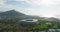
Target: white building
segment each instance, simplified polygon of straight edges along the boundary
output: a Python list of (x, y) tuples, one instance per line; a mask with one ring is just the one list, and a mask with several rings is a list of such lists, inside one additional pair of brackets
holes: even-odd
[(38, 20), (36, 19), (25, 19), (21, 20), (17, 23), (20, 25), (35, 25), (39, 24)]

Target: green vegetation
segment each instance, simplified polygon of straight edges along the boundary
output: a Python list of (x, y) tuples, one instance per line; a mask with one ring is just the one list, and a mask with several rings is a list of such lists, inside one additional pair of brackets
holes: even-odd
[[(27, 30), (25, 31), (32, 30), (44, 30), (53, 28), (54, 29), (60, 28), (60, 20), (56, 18), (52, 18), (54, 17), (50, 18), (38, 17), (35, 16), (31, 17), (33, 16), (28, 16), (21, 13), (17, 12), (13, 10), (14, 11), (9, 11), (1, 13), (0, 14), (0, 32), (5, 32), (3, 31), (9, 32), (7, 31), (12, 32), (23, 31)], [(37, 19), (39, 22), (39, 24), (34, 26), (29, 25), (27, 26), (16, 25), (19, 24), (16, 22), (18, 22), (22, 19), (32, 19), (30, 18), (35, 19)]]
[[(35, 26), (24, 26), (26, 27), (20, 26), (16, 26), (16, 23), (22, 19), (16, 19), (18, 18), (15, 19), (9, 19), (5, 21), (1, 20), (0, 21), (1, 21), (0, 24), (0, 31), (14, 31), (12, 32), (16, 31), (20, 30), (18, 31), (23, 30), (44, 30), (53, 28), (54, 29), (60, 28), (59, 22), (55, 22), (51, 21), (52, 22), (43, 20), (40, 19), (39, 22), (42, 22), (41, 23)], [(42, 21), (40, 21), (40, 20), (41, 20)]]

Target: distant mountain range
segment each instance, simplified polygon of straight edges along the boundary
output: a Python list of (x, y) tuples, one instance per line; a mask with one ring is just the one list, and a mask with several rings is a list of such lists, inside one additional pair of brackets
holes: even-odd
[(35, 17), (27, 15), (26, 15), (20, 12), (13, 10), (9, 10), (11, 11), (8, 11), (0, 13), (0, 18), (6, 18), (4, 19), (9, 18), (40, 18), (38, 17), (37, 17), (33, 16)]

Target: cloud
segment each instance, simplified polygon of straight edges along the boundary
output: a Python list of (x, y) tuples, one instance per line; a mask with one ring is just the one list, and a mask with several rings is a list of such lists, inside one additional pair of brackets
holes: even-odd
[[(20, 2), (18, 1), (22, 2), (20, 1), (26, 2), (30, 4), (39, 6), (40, 5), (46, 5), (47, 6), (56, 5), (60, 4), (60, 2), (59, 4), (60, 0), (14, 0), (12, 1), (16, 1)], [(9, 0), (11, 1), (13, 0)]]
[[(59, 7), (60, 9), (60, 0), (15, 0), (19, 2), (21, 2), (19, 1), (25, 2), (32, 5), (32, 7), (28, 8), (27, 7), (20, 9), (21, 8), (16, 9), (19, 10), (19, 11), (29, 15), (38, 15), (38, 16), (42, 15), (46, 17), (54, 17), (55, 14), (60, 14), (59, 11), (60, 13), (59, 9), (60, 11)], [(23, 11), (20, 11), (21, 10)], [(56, 13), (56, 11), (57, 11), (57, 12)]]
[(41, 2), (41, 5), (51, 6), (54, 5), (52, 6), (56, 5), (59, 5), (60, 4), (60, 0), (41, 0), (40, 4)]
[(0, 0), (0, 11), (4, 11), (12, 9), (16, 9), (16, 10), (26, 14), (29, 15), (38, 15), (38, 16), (42, 15), (46, 17), (52, 17), (52, 16), (60, 14), (60, 10), (59, 12), (60, 8), (60, 0)]
[(11, 5), (0, 5), (0, 11), (2, 11), (2, 12), (10, 10), (16, 8), (15, 6)]
[(0, 0), (0, 5), (5, 5), (3, 4), (7, 1), (3, 0)]
[[(14, 1), (15, 1), (22, 2), (20, 1), (24, 2), (34, 5), (40, 5), (40, 0), (13, 0)], [(11, 1), (12, 1), (12, 0), (8, 0)]]
[(7, 0), (0, 0), (0, 11), (5, 11), (16, 8), (16, 7), (12, 5), (8, 5), (6, 4)]

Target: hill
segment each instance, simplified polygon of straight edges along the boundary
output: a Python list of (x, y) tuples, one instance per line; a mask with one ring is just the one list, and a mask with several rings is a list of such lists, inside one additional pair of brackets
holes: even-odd
[(11, 11), (8, 11), (0, 13), (0, 18), (25, 18), (26, 15), (22, 13), (18, 12), (14, 10), (9, 10)]

